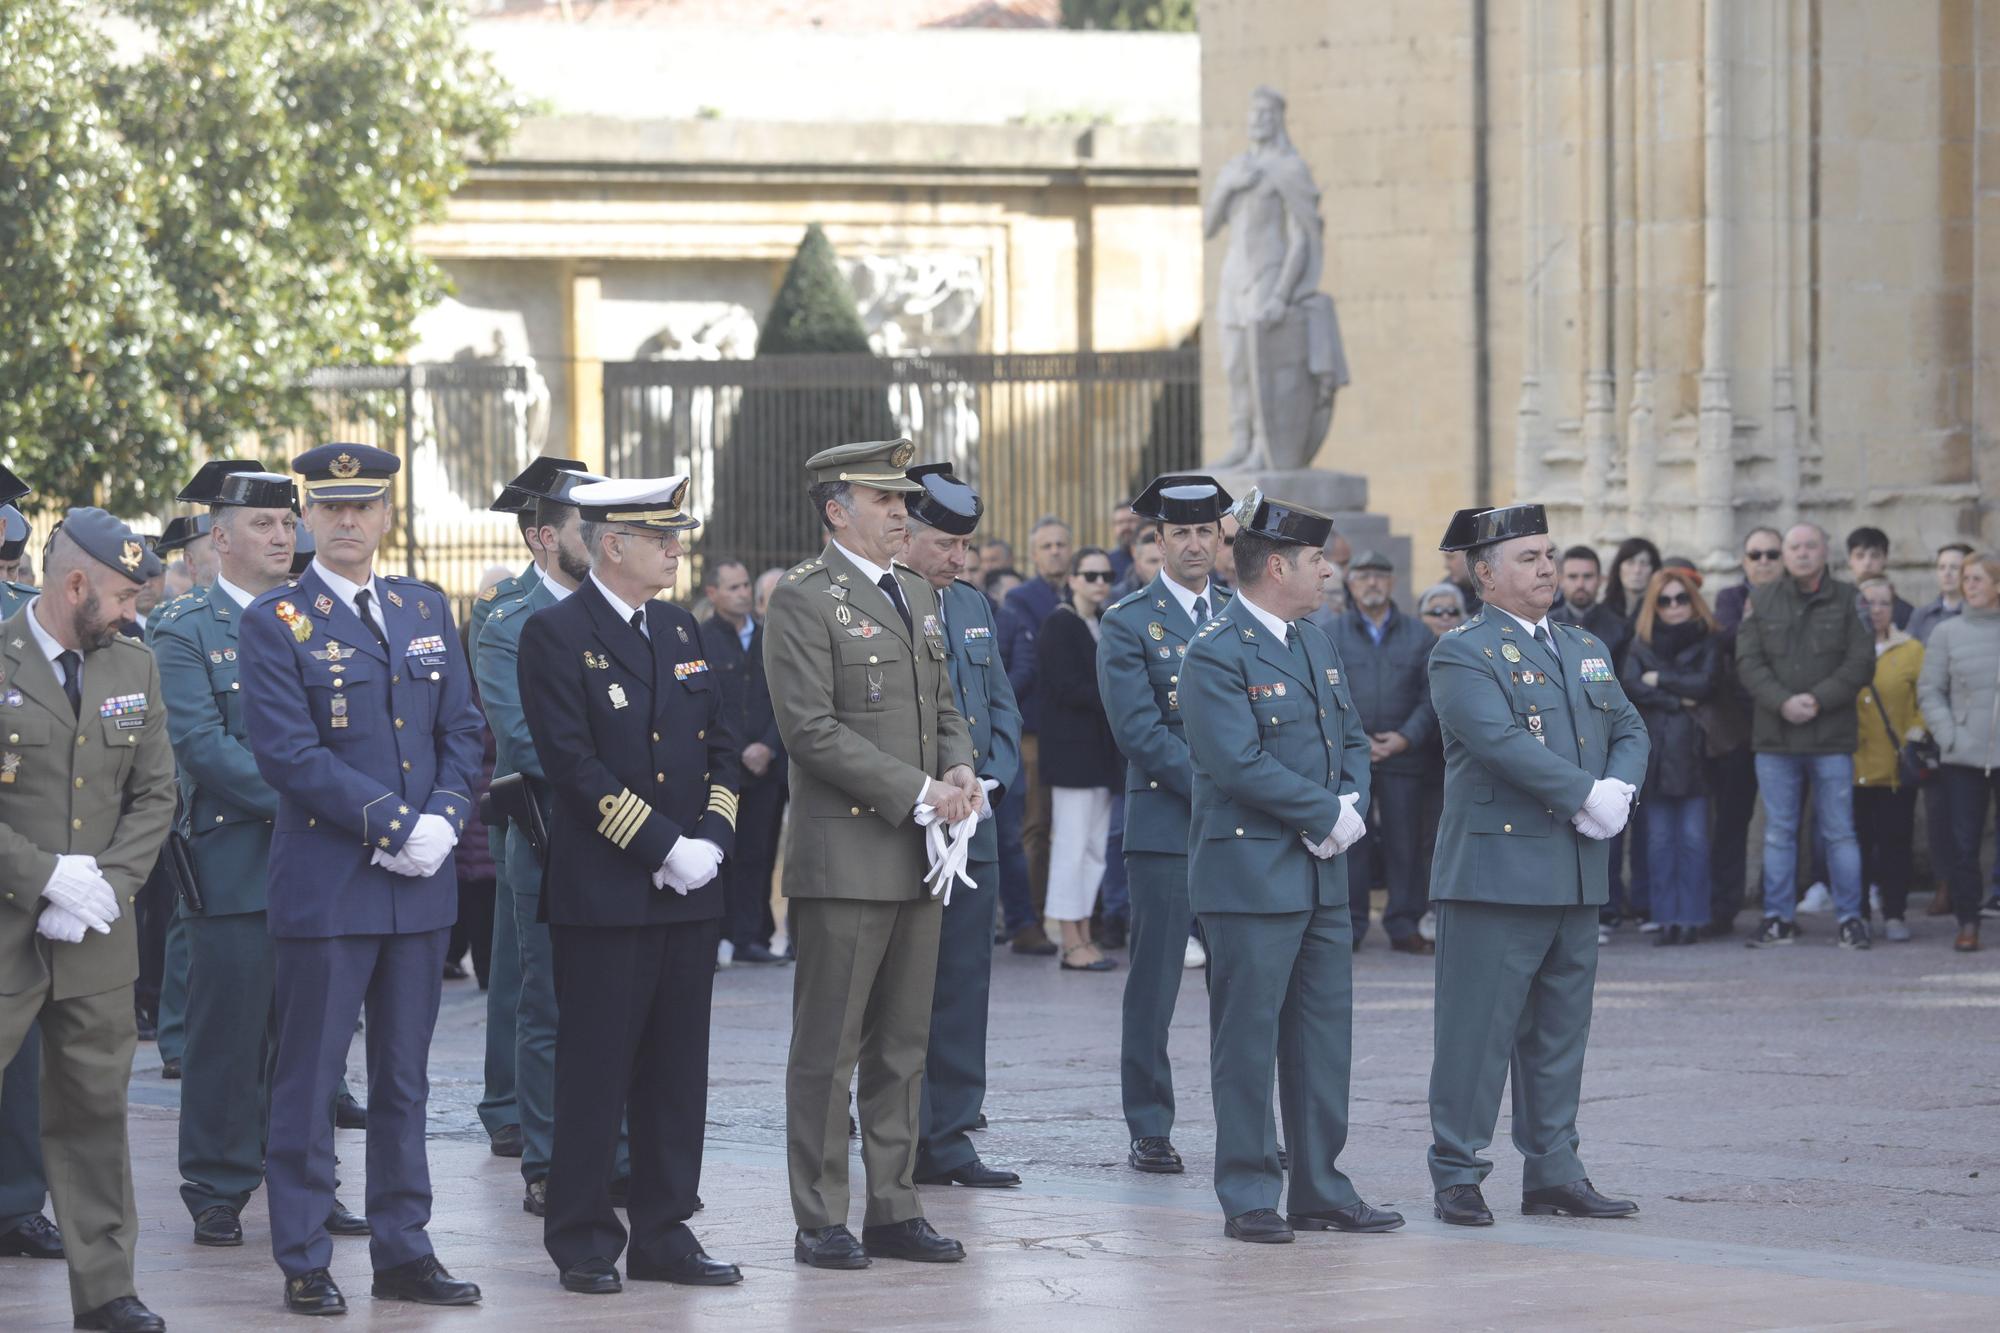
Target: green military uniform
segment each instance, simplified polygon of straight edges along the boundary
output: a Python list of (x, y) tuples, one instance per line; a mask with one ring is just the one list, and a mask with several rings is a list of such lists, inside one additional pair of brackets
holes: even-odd
[[(0, 1237), (42, 1212), (48, 1193), (40, 1139), (40, 1040), (38, 1027), (31, 1025), (25, 1034), (20, 1047), (0, 1078)], [(34, 586), (12, 580), (0, 580), (0, 622), (11, 618), (39, 592)]]
[(1571, 822), (1601, 777), (1642, 784), (1649, 746), (1643, 722), (1618, 685), (1605, 643), (1578, 627), (1547, 621), (1548, 643), (1490, 602), (1476, 617), (1441, 638), (1429, 658), (1429, 682), (1446, 752), (1445, 795), (1430, 892), (1437, 909), (1435, 1041), (1429, 1101), (1434, 1139), (1428, 1162), (1436, 1190), (1480, 1183), (1493, 1165), (1479, 1155), (1492, 1141), (1503, 1083), (1512, 1075), (1513, 1138), (1524, 1159), (1523, 1191), (1552, 1188), (1584, 1179), (1575, 1126), (1597, 959), (1597, 908), (1607, 902), (1609, 842), (1584, 836)]
[[(59, 1222), (65, 1233), (73, 1307), (80, 1315), (133, 1293), (137, 1225), (127, 1135), (126, 1096), (136, 1038), (130, 989), (138, 970), (132, 904), (154, 863), (174, 815), (174, 768), (154, 658), (137, 640), (124, 637), (80, 656), (79, 705), (71, 706), (62, 678), (29, 624), (34, 602), (0, 625), (0, 932), (0, 1058), (11, 1058), (38, 1018), (44, 1041), (43, 1140)], [(56, 942), (37, 933), (46, 889), (62, 855), (90, 855), (116, 895), (120, 913), (107, 934), (87, 933), (80, 943)], [(71, 510), (64, 531), (90, 554), (140, 582), (157, 571), (158, 561), (117, 521), (97, 510)], [(114, 552), (107, 560), (99, 537), (116, 533)]]
[(1345, 857), (1317, 858), (1300, 840), (1327, 840), (1340, 817), (1344, 794), (1365, 810), (1369, 791), (1368, 744), (1331, 643), (1317, 627), (1299, 620), (1283, 638), (1257, 617), (1242, 593), (1197, 632), (1180, 673), (1178, 702), (1193, 765), (1188, 878), (1192, 907), (1201, 919), (1209, 953), (1212, 1093), (1217, 1127), (1215, 1174), (1218, 1199), (1227, 1218), (1277, 1207), (1283, 1182), (1271, 1104), (1274, 1064), (1290, 1161), (1289, 1212), (1296, 1214), (1353, 1208), (1360, 1198), (1336, 1162), (1346, 1139), (1352, 1032), (1351, 926)]
[[(797, 962), (786, 1097), (791, 1196), (798, 1226), (805, 1231), (844, 1224), (849, 1210), (847, 1091), (859, 1062), (858, 1108), (867, 1188), (865, 1226), (882, 1226), (922, 1216), (913, 1178), (919, 1143), (919, 1104), (939, 941), (941, 906), (927, 894), (925, 838), (912, 816), (929, 779), (974, 762), (967, 726), (954, 702), (936, 595), (925, 580), (905, 568), (893, 571), (910, 624), (882, 589), (831, 541), (820, 556), (788, 571), (769, 598), (764, 655), (775, 715), (790, 761), (791, 832), (782, 882)], [(883, 490), (909, 491), (907, 441), (825, 450), (808, 463), (809, 475)]]

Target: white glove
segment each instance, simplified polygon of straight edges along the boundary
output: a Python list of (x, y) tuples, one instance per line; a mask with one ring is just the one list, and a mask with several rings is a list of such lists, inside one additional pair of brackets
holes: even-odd
[(986, 797), (977, 816), (978, 822), (984, 822), (993, 818), (996, 811), (994, 796), (999, 787), (998, 781), (991, 779), (981, 779), (981, 785), (984, 790)]
[(393, 853), (378, 849), (372, 853), (371, 863), (397, 874), (417, 878), (427, 877), (426, 871), (405, 851)]
[(685, 883), (674, 876), (667, 863), (663, 862), (661, 867), (652, 873), (652, 881), (656, 891), (671, 887), (677, 894), (685, 896), (689, 891)]
[(1636, 789), (1633, 785), (1617, 779), (1603, 778), (1595, 781), (1583, 807), (1572, 818), (1573, 825), (1586, 836), (1599, 840), (1608, 839), (1622, 831), (1628, 819), (1631, 801)]
[(1365, 821), (1358, 813), (1358, 793), (1348, 793), (1340, 796), (1341, 812), (1330, 836), (1336, 853), (1344, 853), (1367, 832)]
[(1330, 859), (1335, 853), (1334, 838), (1332, 834), (1317, 844), (1303, 833), (1299, 835), (1302, 843), (1313, 856), (1319, 859)]
[(671, 848), (658, 874), (664, 876), (665, 884), (684, 894), (702, 887), (714, 879), (724, 857), (720, 847), (711, 841), (683, 836)]
[(37, 922), (37, 933), (53, 941), (71, 943), (79, 943), (84, 940), (87, 930), (81, 919), (66, 909), (51, 903), (42, 910)]
[(450, 856), (458, 840), (457, 830), (451, 822), (440, 815), (426, 813), (419, 816), (414, 827), (405, 842), (402, 851), (419, 866), (424, 876), (434, 875)]
[(108, 934), (110, 924), (120, 916), (117, 894), (102, 874), (92, 855), (63, 854), (56, 857), (56, 866), (41, 895), (50, 903), (67, 911), (89, 929)]
[(924, 879), (933, 897), (941, 896), (943, 905), (949, 906), (953, 887), (960, 882), (976, 889), (976, 882), (967, 871), (971, 839), (979, 821), (979, 815), (970, 815), (947, 827), (933, 808), (927, 804), (920, 804), (914, 815), (915, 822), (925, 829), (930, 867)]

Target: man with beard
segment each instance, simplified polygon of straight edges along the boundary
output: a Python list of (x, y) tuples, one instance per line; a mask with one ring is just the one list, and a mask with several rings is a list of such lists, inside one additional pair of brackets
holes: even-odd
[(1610, 650), (1614, 660), (1622, 658), (1624, 645), (1631, 635), (1631, 625), (1614, 608), (1600, 601), (1599, 592), (1602, 576), (1601, 563), (1595, 550), (1587, 545), (1574, 545), (1564, 551), (1561, 558), (1559, 598), (1549, 614), (1551, 621), (1575, 625), (1598, 637)]
[(154, 863), (174, 815), (174, 764), (153, 654), (117, 629), (133, 619), (139, 590), (161, 567), (138, 534), (99, 508), (72, 508), (46, 550), (46, 589), (0, 628), (0, 882), (0, 1060), (11, 1060), (37, 1021), (43, 1038), (42, 1139), (59, 1220), (64, 1224), (75, 1326), (88, 1329), (157, 1330), (165, 1326), (134, 1294), (134, 1252), (138, 1233), (127, 1133), (127, 1092), (136, 1037), (130, 990), (139, 970), (131, 903)]

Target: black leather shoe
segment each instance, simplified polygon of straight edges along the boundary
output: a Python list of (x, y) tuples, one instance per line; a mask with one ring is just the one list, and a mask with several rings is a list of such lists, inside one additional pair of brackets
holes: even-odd
[(522, 1157), (524, 1150), (523, 1129), (517, 1124), (504, 1125), (490, 1136), (489, 1149), (493, 1156), (515, 1159)]
[(1524, 1192), (1521, 1209), (1523, 1215), (1534, 1216), (1565, 1215), (1582, 1218), (1616, 1218), (1636, 1214), (1639, 1209), (1635, 1201), (1610, 1198), (1599, 1193), (1587, 1178), (1566, 1185)]
[(546, 1179), (530, 1182), (526, 1185), (522, 1205), (524, 1211), (534, 1216), (546, 1217)]
[(575, 1293), (597, 1295), (616, 1294), (622, 1291), (623, 1285), (615, 1265), (607, 1259), (594, 1257), (582, 1261), (562, 1271), (560, 1281), (564, 1290)]
[(0, 1237), (0, 1256), (53, 1260), (63, 1260), (65, 1256), (62, 1236), (57, 1225), (38, 1212)]
[(326, 1269), (321, 1268), (287, 1279), (285, 1286), (286, 1308), (293, 1313), (313, 1316), (346, 1314), (347, 1307), (344, 1297)]
[(796, 1233), (794, 1255), (796, 1262), (823, 1269), (852, 1270), (869, 1267), (871, 1261), (861, 1245), (844, 1224), (814, 1229), (801, 1229)]
[(203, 1210), (194, 1220), (193, 1239), (196, 1245), (215, 1247), (234, 1247), (243, 1244), (242, 1230), (238, 1216), (225, 1205), (213, 1205)]
[(164, 1080), (179, 1080), (182, 1076), (182, 1062), (180, 1058), (168, 1058), (163, 1061), (160, 1072), (160, 1077)]
[(752, 943), (736, 948), (732, 960), (736, 963), (759, 964), (773, 964), (786, 962), (786, 958), (759, 944)]
[(148, 1042), (157, 1041), (158, 1034), (157, 1021), (143, 1013), (135, 1016), (136, 1035), (138, 1040)]
[(868, 1257), (891, 1258), (930, 1263), (951, 1263), (963, 1260), (966, 1252), (960, 1242), (941, 1236), (922, 1216), (897, 1223), (863, 1229), (863, 1246)]
[(697, 1246), (692, 1252), (678, 1260), (660, 1265), (640, 1263), (628, 1257), (627, 1276), (633, 1281), (659, 1281), (682, 1285), (713, 1286), (733, 1285), (742, 1281), (742, 1275), (736, 1264), (714, 1259)]
[(1277, 1244), (1294, 1242), (1294, 1230), (1274, 1209), (1265, 1208), (1253, 1210), (1227, 1220), (1223, 1234), (1231, 1238), (1252, 1243)]
[(117, 1297), (94, 1310), (76, 1316), (72, 1326), (78, 1329), (107, 1330), (111, 1333), (164, 1333), (166, 1326), (164, 1319), (151, 1311), (134, 1295)]
[(475, 1304), (482, 1298), (477, 1284), (453, 1278), (432, 1254), (390, 1269), (376, 1272), (370, 1290), (375, 1297), (410, 1301), (429, 1305), (454, 1306)]
[(338, 1097), (335, 1104), (335, 1126), (341, 1129), (366, 1129), (368, 1121), (366, 1107), (361, 1104), (349, 1093), (342, 1092)]
[(1287, 1214), (1287, 1221), (1296, 1230), (1333, 1230), (1352, 1233), (1375, 1233), (1391, 1231), (1403, 1226), (1406, 1220), (1400, 1213), (1375, 1207), (1363, 1201), (1347, 1207), (1311, 1213)]
[(978, 1117), (972, 1129), (976, 1131), (985, 1131), (988, 1127), (988, 1120), (983, 1111)]
[(371, 1227), (366, 1217), (350, 1211), (336, 1199), (329, 1214), (325, 1225), (330, 1234), (344, 1236), (365, 1236), (371, 1234)]
[(1288, 1151), (1285, 1147), (1281, 1146), (1277, 1149), (1278, 1164), (1281, 1171), (1289, 1171), (1289, 1155)]
[(1451, 1186), (1435, 1193), (1435, 1217), (1449, 1224), (1463, 1226), (1488, 1226), (1493, 1224), (1493, 1215), (1485, 1203), (1479, 1185), (1464, 1184)]
[(1122, 918), (1113, 918), (1104, 922), (1102, 929), (1098, 932), (1096, 940), (1100, 948), (1111, 950), (1124, 950), (1128, 943), (1128, 925)]
[(1021, 1177), (1015, 1172), (991, 1168), (975, 1157), (970, 1163), (936, 1175), (916, 1177), (916, 1183), (928, 1185), (958, 1185), (975, 1188), (1002, 1188), (1015, 1187), (1021, 1185)]
[(1128, 1162), (1132, 1168), (1144, 1173), (1167, 1174), (1179, 1174), (1184, 1172), (1184, 1162), (1167, 1137), (1143, 1137), (1133, 1140), (1128, 1156)]

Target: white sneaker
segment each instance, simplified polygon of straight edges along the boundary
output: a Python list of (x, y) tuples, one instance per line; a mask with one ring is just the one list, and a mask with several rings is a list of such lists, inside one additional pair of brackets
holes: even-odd
[(1656, 933), (1662, 929), (1661, 923), (1651, 920), (1647, 920), (1639, 926), (1640, 933)]
[(1834, 906), (1828, 886), (1822, 882), (1814, 882), (1798, 904), (1797, 911), (1801, 913), (1822, 914), (1830, 913)]
[(725, 938), (720, 940), (717, 947), (717, 965), (718, 969), (730, 967), (733, 963), (734, 947), (733, 942)]
[(1903, 920), (1892, 918), (1886, 920), (1884, 924), (1884, 938), (1891, 942), (1909, 942), (1912, 937), (1911, 932)]
[(1199, 939), (1189, 937), (1184, 953), (1184, 969), (1198, 969), (1206, 966), (1208, 960), (1205, 948)]
[(1612, 940), (1612, 930), (1608, 925), (1600, 924), (1598, 928), (1598, 942), (1600, 946), (1605, 946), (1610, 944)]
[(1882, 912), (1881, 892), (1878, 886), (1871, 884), (1868, 889), (1868, 895), (1871, 912), (1878, 917)]
[(1420, 938), (1434, 943), (1436, 938), (1436, 917), (1434, 909), (1426, 911), (1420, 919), (1417, 930)]

